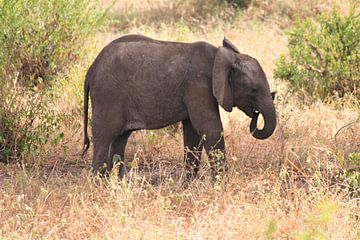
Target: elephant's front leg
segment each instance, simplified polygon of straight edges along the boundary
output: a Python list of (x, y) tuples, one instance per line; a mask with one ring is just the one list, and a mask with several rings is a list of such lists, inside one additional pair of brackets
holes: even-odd
[(198, 86), (193, 86), (188, 89), (186, 97), (187, 102), (186, 103), (191, 123), (197, 134), (202, 137), (202, 143), (208, 155), (213, 174), (214, 178), (215, 177), (226, 170), (225, 163), (225, 153), (224, 149), (225, 147), (223, 135), (223, 128), (219, 111), (218, 104), (212, 94), (212, 90), (211, 86), (202, 85)]
[(182, 120), (183, 128), (184, 146), (185, 154), (184, 152), (185, 170), (186, 180), (191, 180), (195, 178), (196, 177), (199, 170), (202, 148), (202, 140), (199, 134), (197, 134), (190, 121), (191, 120), (184, 120), (183, 122)]
[(205, 133), (203, 138), (204, 140), (204, 146), (209, 159), (210, 165), (212, 172), (213, 180), (217, 180), (216, 179), (227, 171), (227, 168), (225, 152), (225, 145), (224, 141), (223, 134), (222, 132), (210, 132), (207, 134)]

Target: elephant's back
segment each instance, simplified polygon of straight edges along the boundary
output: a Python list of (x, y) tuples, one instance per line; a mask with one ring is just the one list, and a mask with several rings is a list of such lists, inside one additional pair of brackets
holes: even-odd
[(94, 62), (94, 66), (95, 78), (102, 78), (102, 81), (115, 81), (119, 84), (123, 84), (131, 82), (135, 82), (144, 86), (148, 84), (150, 88), (153, 84), (165, 84), (170, 81), (176, 80), (185, 77), (190, 67), (190, 60), (192, 52), (190, 44), (182, 43), (163, 42), (155, 40), (137, 41), (121, 41), (119, 39), (106, 46)]
[[(128, 76), (127, 80), (139, 80), (144, 78), (171, 79), (168, 74), (184, 75), (197, 65), (208, 64), (213, 63), (206, 61), (206, 55), (214, 55), (215, 47), (205, 42), (186, 43), (156, 40), (142, 35), (126, 35), (115, 40), (108, 44), (99, 54), (90, 68), (94, 72), (107, 75), (110, 74), (119, 76), (124, 75)], [(214, 58), (211, 56), (210, 59)]]

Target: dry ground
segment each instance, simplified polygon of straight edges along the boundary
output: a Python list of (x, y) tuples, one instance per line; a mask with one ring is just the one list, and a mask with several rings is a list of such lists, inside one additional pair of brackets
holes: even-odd
[[(271, 138), (262, 141), (252, 138), (248, 131), (250, 121), (243, 113), (236, 111), (230, 114), (222, 112), (230, 171), (226, 183), (222, 182), (213, 186), (209, 180), (208, 163), (204, 157), (200, 180), (195, 180), (187, 189), (182, 186), (183, 159), (181, 128), (173, 127), (156, 131), (139, 131), (131, 137), (127, 150), (127, 159), (133, 159), (132, 181), (118, 183), (115, 174), (108, 180), (89, 178), (90, 156), (82, 160), (77, 154), (82, 146), (81, 128), (74, 121), (63, 127), (67, 137), (63, 144), (69, 147), (66, 151), (60, 149), (50, 150), (43, 156), (32, 160), (35, 164), (0, 165), (0, 239), (316, 239), (360, 239), (360, 200), (355, 189), (343, 175), (344, 170), (352, 168), (347, 162), (349, 156), (360, 153), (360, 126), (359, 106), (349, 100), (327, 104), (317, 102), (309, 106), (300, 105), (285, 84), (273, 78), (274, 62), (282, 51), (286, 51), (286, 38), (277, 21), (261, 21), (245, 14), (229, 21), (229, 16), (233, 16), (234, 12), (222, 13), (227, 20), (222, 20), (221, 16), (206, 16), (207, 21), (201, 21), (187, 12), (194, 9), (188, 7), (183, 11), (178, 10), (168, 1), (132, 1), (125, 5), (120, 3), (114, 4), (112, 12), (117, 18), (129, 21), (126, 26), (114, 22), (112, 31), (102, 32), (97, 35), (96, 46), (85, 60), (71, 72), (81, 72), (76, 81), (70, 86), (61, 101), (61, 110), (72, 109), (78, 105), (75, 88), (81, 89), (83, 75), (97, 52), (111, 40), (125, 33), (138, 33), (165, 40), (188, 41), (204, 40), (219, 46), (224, 35), (236, 44), (241, 51), (257, 58), (268, 75), (271, 88), (278, 92), (276, 103), (278, 115), (278, 128)], [(145, 20), (139, 21), (139, 15), (144, 16)], [(189, 6), (192, 1), (184, 1)], [(81, 115), (76, 120), (81, 123)], [(195, 27), (193, 21), (198, 21)]]

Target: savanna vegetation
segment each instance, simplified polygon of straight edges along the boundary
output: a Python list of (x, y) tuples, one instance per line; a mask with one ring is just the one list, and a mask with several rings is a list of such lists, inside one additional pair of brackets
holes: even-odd
[[(160, 0), (98, 1), (66, 0), (0, 0), (0, 239), (360, 239), (360, 7), (358, 1), (320, 0), (316, 1), (274, 0), (188, 0), (182, 1)], [(131, 136), (127, 149), (127, 159), (132, 159), (131, 181), (118, 181), (116, 173), (107, 179), (90, 177), (91, 152), (84, 158), (80, 157), (82, 145), (83, 83), (87, 69), (101, 49), (113, 39), (128, 33), (138, 33), (159, 39), (177, 41), (206, 41), (218, 46), (225, 36), (235, 43), (239, 50), (258, 59), (267, 74), (272, 90), (277, 91), (275, 101), (279, 123), (273, 136), (264, 141), (253, 139), (248, 130), (250, 120), (242, 112), (235, 110), (231, 113), (222, 112), (229, 169), (226, 182), (211, 183), (208, 162), (203, 159), (200, 177), (185, 188), (183, 184), (183, 155), (181, 126), (176, 125), (155, 131), (139, 131)]]

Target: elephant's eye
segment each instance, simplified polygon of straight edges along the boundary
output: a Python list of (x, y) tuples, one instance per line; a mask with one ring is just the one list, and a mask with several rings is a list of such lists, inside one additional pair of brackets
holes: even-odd
[(253, 93), (257, 93), (259, 91), (255, 88), (252, 88), (251, 91)]

